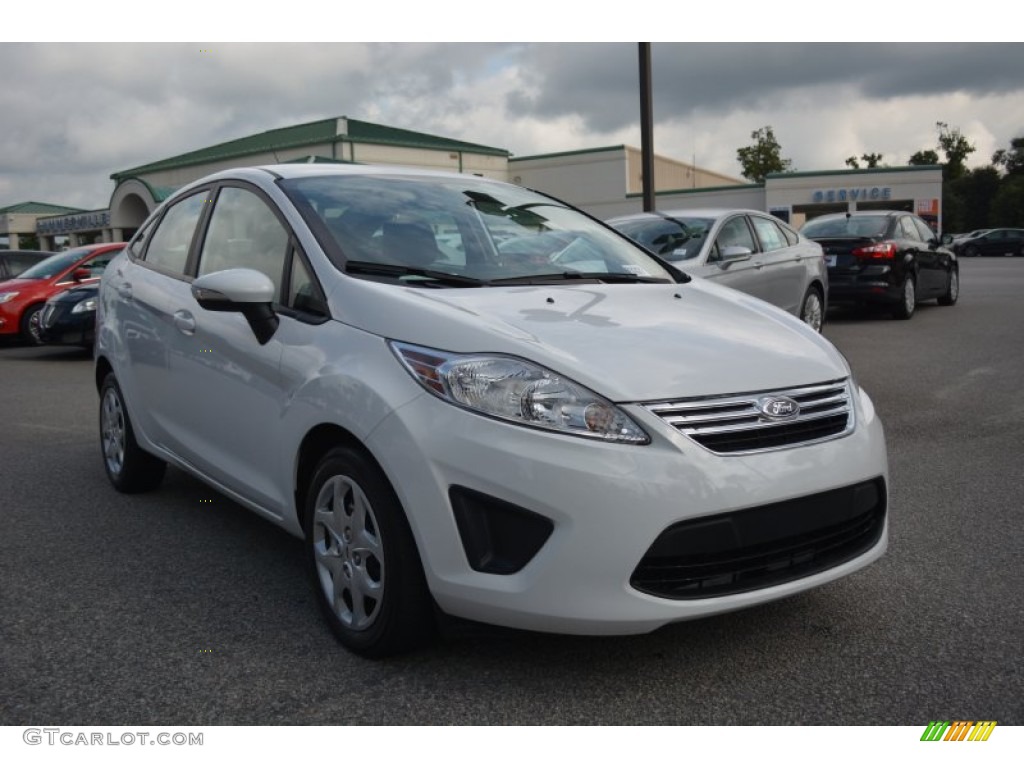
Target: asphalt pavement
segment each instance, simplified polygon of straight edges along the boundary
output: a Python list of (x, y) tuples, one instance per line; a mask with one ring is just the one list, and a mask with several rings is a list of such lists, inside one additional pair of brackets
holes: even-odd
[(664, 628), (647, 636), (608, 638), (554, 636), (455, 623), (436, 646), (401, 658), (372, 663), (344, 651), (321, 621), (303, 571), (300, 542), (173, 468), (158, 493), (129, 497), (114, 492), (102, 470), (97, 431), (97, 399), (90, 356), (71, 348), (0, 345), (0, 726), (84, 723), (99, 725), (422, 724), (925, 725), (933, 719), (997, 720), (1001, 725), (1024, 725), (1024, 396), (1024, 258), (963, 260), (961, 301), (951, 308), (923, 304), (907, 323), (877, 312), (833, 312), (824, 332), (848, 357), (886, 425), (891, 467), (890, 551), (879, 563), (831, 585), (767, 606)]

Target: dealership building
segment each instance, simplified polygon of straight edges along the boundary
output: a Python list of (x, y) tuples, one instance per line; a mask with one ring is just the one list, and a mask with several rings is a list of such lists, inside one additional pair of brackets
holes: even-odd
[[(34, 235), (44, 249), (95, 242), (115, 242), (129, 239), (150, 213), (177, 188), (211, 173), (233, 167), (279, 163), (353, 163), (398, 165), (471, 174), (503, 180), (551, 194), (601, 218), (642, 211), (641, 150), (621, 145), (515, 158), (508, 150), (353, 119), (342, 116), (268, 131), (112, 173), (114, 188), (107, 209), (88, 211), (38, 203), (24, 203), (0, 209), (0, 237), (7, 236), (10, 249), (18, 248), (21, 236)], [(874, 209), (899, 209), (917, 212), (939, 230), (941, 222), (942, 174), (940, 165), (772, 174), (761, 184), (755, 184), (663, 156), (655, 156), (656, 207), (661, 210), (716, 207), (745, 208), (767, 211), (799, 227), (806, 219), (829, 212)]]

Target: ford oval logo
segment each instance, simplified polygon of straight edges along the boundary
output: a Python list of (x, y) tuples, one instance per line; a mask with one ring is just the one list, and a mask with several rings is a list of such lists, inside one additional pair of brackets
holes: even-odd
[(796, 401), (788, 397), (782, 396), (761, 397), (758, 402), (758, 408), (761, 414), (765, 417), (772, 420), (785, 420), (794, 418), (799, 415), (800, 407)]

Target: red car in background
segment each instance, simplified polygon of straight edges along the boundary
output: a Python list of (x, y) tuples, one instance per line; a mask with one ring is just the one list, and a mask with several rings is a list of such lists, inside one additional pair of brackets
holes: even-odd
[(97, 282), (106, 266), (124, 247), (126, 243), (106, 243), (80, 247), (52, 255), (12, 279), (0, 282), (0, 338), (20, 335), (25, 342), (36, 345), (43, 343), (40, 334), (40, 317), (46, 301), (52, 296), (70, 287)]

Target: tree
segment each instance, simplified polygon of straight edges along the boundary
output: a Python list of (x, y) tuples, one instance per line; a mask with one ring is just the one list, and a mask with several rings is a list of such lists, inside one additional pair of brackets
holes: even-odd
[(939, 165), (939, 157), (936, 151), (928, 149), (930, 150), (922, 150), (915, 153), (909, 158), (908, 165)]
[(939, 132), (938, 145), (945, 155), (946, 159), (944, 171), (944, 176), (947, 181), (959, 178), (966, 172), (965, 160), (967, 156), (975, 151), (976, 147), (967, 140), (958, 128), (952, 129), (944, 122), (939, 121), (935, 124)]
[[(865, 168), (876, 168), (883, 157), (883, 153), (864, 153), (859, 158), (867, 164)], [(861, 169), (859, 160), (854, 155), (845, 160), (846, 165), (854, 169)]]
[(787, 171), (792, 169), (792, 163), (790, 159), (781, 157), (781, 146), (775, 136), (771, 126), (766, 126), (751, 133), (751, 137), (756, 143), (746, 147), (742, 147), (737, 150), (737, 158), (743, 168), (742, 175), (746, 178), (757, 183), (763, 183), (768, 174)]
[(992, 157), (992, 163), (996, 166), (1001, 167), (1007, 176), (1024, 175), (1024, 137), (1016, 137), (1010, 141), (1010, 149), (1000, 149), (995, 152)]
[(1001, 186), (1001, 181), (997, 170), (991, 165), (967, 171), (963, 176), (950, 182), (947, 186), (948, 198), (955, 201), (948, 210), (944, 207), (944, 220), (947, 230), (956, 231), (968, 231), (1000, 224), (998, 220), (991, 217), (991, 208)]
[(993, 222), (997, 222), (999, 226), (1018, 227), (1024, 227), (1024, 174), (1002, 177), (999, 189), (992, 201), (990, 216)]
[(866, 153), (861, 155), (861, 159), (867, 163), (867, 168), (877, 168), (883, 157), (883, 153)]

